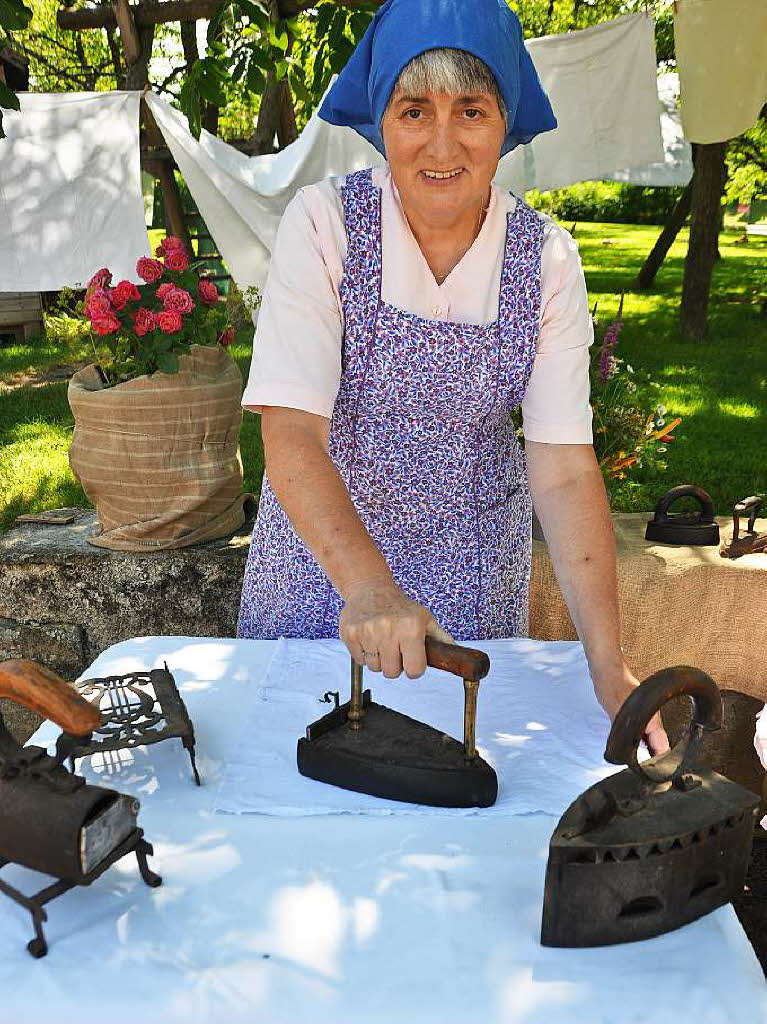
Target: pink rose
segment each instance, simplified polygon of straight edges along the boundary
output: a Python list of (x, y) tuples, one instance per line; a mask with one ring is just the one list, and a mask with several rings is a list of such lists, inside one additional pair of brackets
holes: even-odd
[(186, 252), (186, 247), (182, 241), (182, 240), (174, 236), (166, 236), (159, 245), (156, 250), (157, 254), (162, 256), (166, 256), (170, 253), (176, 251)]
[(94, 317), (91, 322), (91, 326), (96, 333), (103, 336), (114, 333), (121, 328), (121, 324), (118, 318), (111, 312), (104, 315)]
[(165, 282), (158, 287), (156, 291), (156, 296), (162, 301), (167, 293), (174, 290), (176, 286), (170, 282)]
[(219, 298), (218, 290), (213, 282), (204, 278), (200, 278), (198, 286), (198, 295), (201, 301), (207, 305), (214, 305), (218, 302)]
[(160, 311), (156, 316), (156, 323), (160, 330), (167, 334), (175, 333), (181, 330), (183, 322), (181, 314), (176, 309)]
[(189, 258), (186, 252), (182, 249), (176, 249), (165, 253), (165, 268), (173, 272), (183, 272), (189, 267)]
[(137, 261), (136, 268), (136, 272), (141, 279), (148, 283), (152, 283), (161, 278), (164, 270), (163, 265), (159, 260), (146, 257), (142, 257)]
[(112, 307), (109, 295), (105, 288), (97, 285), (86, 297), (84, 308), (85, 314), (91, 319), (97, 316), (103, 316), (110, 312)]
[(122, 310), (128, 301), (138, 301), (141, 297), (139, 290), (135, 285), (126, 280), (121, 280), (118, 285), (110, 290), (110, 298), (114, 309)]
[(167, 310), (177, 310), (180, 314), (185, 314), (189, 313), (193, 310), (195, 305), (189, 292), (181, 288), (173, 287), (169, 291), (165, 292), (162, 298), (164, 308)]
[(88, 287), (88, 291), (92, 288), (105, 288), (111, 283), (112, 275), (107, 268), (102, 268), (95, 273), (89, 282)]
[(227, 348), (234, 340), (234, 328), (230, 326), (221, 333), (218, 338), (218, 343)]
[(144, 336), (147, 332), (155, 330), (156, 325), (156, 320), (153, 312), (141, 306), (136, 313), (134, 323), (134, 329), (137, 336)]

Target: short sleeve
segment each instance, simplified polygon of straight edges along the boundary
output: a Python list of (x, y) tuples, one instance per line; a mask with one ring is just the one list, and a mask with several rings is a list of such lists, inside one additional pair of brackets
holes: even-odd
[(541, 318), (536, 356), (527, 389), (521, 404), (524, 438), (537, 442), (567, 444), (592, 444), (592, 413), (590, 405), (589, 348), (593, 341), (593, 330), (584, 275), (577, 247), (569, 233), (553, 223), (547, 231), (541, 259)]
[(300, 190), (287, 206), (279, 225), (257, 323), (249, 377), (242, 399), (242, 406), (256, 412), (269, 405), (298, 409), (330, 418), (340, 383), (343, 322), (338, 299), (309, 206)]

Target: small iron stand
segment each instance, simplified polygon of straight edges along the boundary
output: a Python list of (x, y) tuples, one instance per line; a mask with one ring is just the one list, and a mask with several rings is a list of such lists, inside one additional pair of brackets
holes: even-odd
[[(36, 936), (27, 945), (28, 952), (35, 958), (41, 958), (47, 954), (48, 948), (42, 925), (48, 919), (44, 905), (64, 894), (76, 886), (88, 886), (117, 861), (135, 851), (141, 876), (148, 886), (155, 888), (162, 884), (162, 878), (148, 867), (147, 857), (153, 855), (153, 847), (143, 838), (144, 832), (138, 827), (125, 841), (108, 855), (96, 868), (76, 881), (60, 879), (31, 896), (26, 896), (19, 890), (0, 879), (0, 891), (31, 913)], [(0, 857), (0, 869), (13, 862)]]

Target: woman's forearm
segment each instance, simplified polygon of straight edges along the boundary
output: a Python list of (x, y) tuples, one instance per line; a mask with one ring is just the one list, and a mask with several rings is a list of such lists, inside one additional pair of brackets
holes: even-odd
[(327, 451), (328, 421), (323, 417), (289, 409), (270, 407), (262, 411), (262, 430), (267, 474), (274, 493), (296, 530), (343, 598), (359, 584), (393, 582), (386, 562), (360, 520), (343, 481)]
[(620, 641), (620, 626), (615, 547), (612, 523), (601, 474), (591, 447), (583, 445), (550, 445), (528, 442), (526, 448), (531, 490), (537, 513), (543, 529), (559, 585), (588, 659), (594, 681), (622, 670), (623, 664)]

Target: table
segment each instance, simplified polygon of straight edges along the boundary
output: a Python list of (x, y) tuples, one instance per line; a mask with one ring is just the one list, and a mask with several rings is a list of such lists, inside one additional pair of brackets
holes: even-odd
[[(115, 645), (100, 656), (85, 676), (116, 674), (169, 663), (196, 726), (202, 789), (192, 785), (189, 761), (178, 740), (143, 748), (105, 766), (110, 779), (84, 765), (84, 775), (138, 796), (142, 803), (139, 821), (156, 851), (150, 865), (164, 876), (164, 886), (153, 891), (141, 883), (134, 859), (126, 858), (88, 889), (73, 890), (49, 907), (49, 956), (34, 962), (24, 948), (31, 934), (29, 916), (12, 904), (0, 901), (0, 1021), (4, 1024), (107, 1022), (111, 1024), (297, 1024), (390, 1024), (397, 1019), (412, 1024), (552, 1024), (630, 1024), (634, 1022), (724, 1024), (767, 1020), (767, 991), (762, 973), (731, 906), (672, 933), (643, 943), (590, 950), (543, 949), (538, 943), (544, 871), (554, 817), (538, 814), (499, 818), (329, 816), (285, 819), (217, 814), (210, 809), (227, 750), (272, 651), (272, 642), (168, 637), (136, 639)], [(3, 876), (32, 892), (40, 877), (16, 867)], [(45, 724), (36, 741), (49, 740), (56, 732)]]

